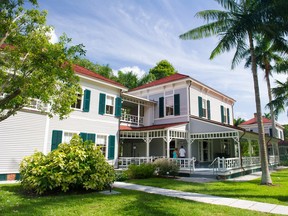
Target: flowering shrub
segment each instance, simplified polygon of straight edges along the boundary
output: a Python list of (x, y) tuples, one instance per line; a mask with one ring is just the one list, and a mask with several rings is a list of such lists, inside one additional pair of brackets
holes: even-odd
[(46, 155), (40, 152), (36, 152), (32, 155), (24, 158), (20, 165), (21, 184), (24, 189), (34, 191), (38, 194), (42, 194), (49, 191), (60, 190), (65, 192), (72, 189), (83, 189), (104, 190), (109, 184), (113, 183), (115, 179), (115, 175), (113, 167), (107, 163), (100, 149), (95, 146), (95, 144), (88, 141), (83, 142), (79, 136), (74, 136), (70, 142), (70, 144), (63, 143), (58, 146), (58, 148)]
[(176, 161), (173, 161), (165, 158), (161, 158), (156, 160), (155, 159), (154, 164), (156, 168), (156, 171), (158, 175), (168, 175), (175, 176), (179, 171), (179, 166), (178, 166)]

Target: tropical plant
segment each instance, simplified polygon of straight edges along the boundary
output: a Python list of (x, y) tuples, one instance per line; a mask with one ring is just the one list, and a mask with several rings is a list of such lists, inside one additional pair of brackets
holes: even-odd
[(274, 25), (277, 20), (267, 17), (266, 9), (263, 6), (261, 1), (253, 0), (214, 0), (217, 2), (225, 9), (224, 11), (216, 10), (209, 10), (198, 12), (196, 16), (205, 20), (207, 24), (191, 30), (179, 36), (182, 39), (200, 39), (205, 37), (209, 37), (214, 35), (218, 35), (219, 41), (216, 47), (211, 53), (210, 58), (211, 59), (222, 53), (227, 52), (236, 47), (236, 51), (234, 55), (233, 62), (238, 62), (242, 59), (240, 54), (244, 52), (247, 48), (250, 50), (251, 62), (251, 67), (253, 79), (255, 96), (259, 139), (262, 175), (261, 184), (272, 184), (268, 166), (267, 147), (265, 141), (265, 137), (263, 125), (258, 77), (254, 40), (256, 35), (264, 32), (269, 28), (268, 21), (274, 21)]
[(114, 170), (112, 166), (108, 164), (100, 149), (95, 146), (95, 144), (88, 141), (83, 142), (79, 136), (75, 135), (70, 142), (70, 144), (64, 143), (60, 144), (57, 149), (54, 150), (46, 155), (40, 152), (36, 152), (32, 155), (24, 158), (20, 165), (21, 184), (25, 190), (36, 192), (38, 195), (52, 191), (60, 190), (65, 192), (74, 189), (85, 189), (102, 190), (109, 186), (109, 184), (113, 183), (115, 176)]
[[(278, 36), (277, 40), (273, 41), (260, 35), (256, 35), (255, 39), (256, 43), (255, 48), (256, 63), (264, 72), (264, 76), (266, 81), (268, 93), (269, 103), (271, 103), (272, 99), (272, 92), (270, 80), (270, 76), (272, 76), (272, 71), (279, 73), (282, 72), (279, 65), (281, 65), (285, 56), (288, 52), (288, 48), (287, 43), (284, 38)], [(277, 137), (277, 133), (275, 121), (276, 117), (275, 116), (274, 111), (272, 106), (268, 106), (270, 112), (268, 117), (272, 122), (272, 132), (274, 137)], [(245, 50), (241, 57), (246, 58), (246, 62), (245, 67), (247, 68), (251, 66), (251, 61), (250, 50)], [(274, 65), (271, 63), (274, 62)], [(278, 68), (278, 70), (275, 69)], [(277, 112), (276, 115), (277, 117)]]
[(137, 87), (138, 85), (138, 79), (137, 74), (135, 74), (131, 71), (124, 73), (126, 72), (118, 71), (118, 74), (117, 81), (129, 89), (132, 89)]
[(84, 54), (82, 45), (73, 46), (69, 46), (70, 39), (63, 35), (57, 43), (53, 44), (50, 41), (52, 27), (46, 25), (46, 12), (37, 10), (37, 1), (33, 0), (29, 10), (23, 7), (25, 1), (6, 1), (1, 1), (0, 18), (0, 122), (15, 114), (21, 109), (26, 106), (30, 106), (32, 100), (38, 100), (50, 106), (37, 106), (38, 109), (50, 115), (58, 114), (61, 119), (67, 116), (72, 111), (71, 106), (77, 99), (77, 93), (81, 93), (78, 77), (75, 75), (71, 61), (79, 55)]
[(244, 122), (245, 122), (245, 119), (240, 118), (242, 117), (237, 117), (239, 118), (233, 120), (233, 125), (237, 127)]

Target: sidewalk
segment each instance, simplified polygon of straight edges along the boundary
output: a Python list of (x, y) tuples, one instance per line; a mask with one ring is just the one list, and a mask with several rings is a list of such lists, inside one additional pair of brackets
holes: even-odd
[(203, 194), (194, 193), (178, 191), (174, 190), (158, 188), (149, 186), (145, 186), (128, 183), (122, 182), (115, 182), (113, 187), (126, 189), (140, 191), (153, 194), (157, 194), (165, 196), (174, 197), (183, 199), (188, 200), (210, 204), (221, 205), (238, 208), (261, 212), (279, 214), (288, 215), (288, 206), (278, 205), (274, 204), (264, 203), (253, 201), (243, 200), (232, 198), (228, 198), (209, 195)]

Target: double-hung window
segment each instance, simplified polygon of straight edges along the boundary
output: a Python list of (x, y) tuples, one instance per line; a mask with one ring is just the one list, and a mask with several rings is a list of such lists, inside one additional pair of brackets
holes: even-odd
[(227, 108), (221, 105), (221, 122), (226, 124), (230, 124), (230, 113), (229, 108)]
[(63, 137), (63, 138), (62, 142), (65, 143), (70, 143), (71, 139), (72, 139), (73, 135), (77, 135), (77, 133), (73, 132), (64, 132)]
[(208, 114), (207, 116), (207, 100), (203, 99), (202, 100), (202, 109), (203, 117), (206, 118), (207, 118)]
[(97, 135), (96, 144), (96, 145), (100, 147), (100, 149), (102, 152), (104, 156), (105, 157), (106, 157), (107, 147), (107, 136), (105, 135)]
[(82, 94), (78, 93), (77, 95), (77, 99), (75, 103), (71, 105), (71, 108), (77, 109), (81, 110), (82, 108)]
[(174, 115), (174, 95), (170, 95), (172, 96), (166, 96), (165, 99), (166, 116), (169, 116)]
[(114, 97), (107, 95), (106, 98), (106, 114), (110, 114), (113, 115), (114, 113)]

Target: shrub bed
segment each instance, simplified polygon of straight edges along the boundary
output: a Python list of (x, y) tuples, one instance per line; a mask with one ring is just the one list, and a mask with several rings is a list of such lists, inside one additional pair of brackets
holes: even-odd
[(32, 155), (24, 158), (20, 164), (21, 184), (25, 190), (29, 190), (41, 194), (51, 191), (60, 190), (65, 192), (72, 189), (85, 189), (102, 190), (115, 181), (115, 173), (113, 167), (107, 163), (100, 149), (95, 146), (95, 144), (88, 141), (83, 142), (79, 136), (74, 136), (70, 142), (70, 144), (63, 143), (58, 146), (58, 148), (46, 155), (40, 152), (36, 152)]
[(155, 159), (154, 164), (156, 168), (156, 171), (158, 175), (167, 176), (167, 175), (174, 176), (178, 174), (179, 170), (179, 166), (178, 166), (176, 161), (172, 161), (168, 159), (164, 158), (161, 158), (156, 160)]

